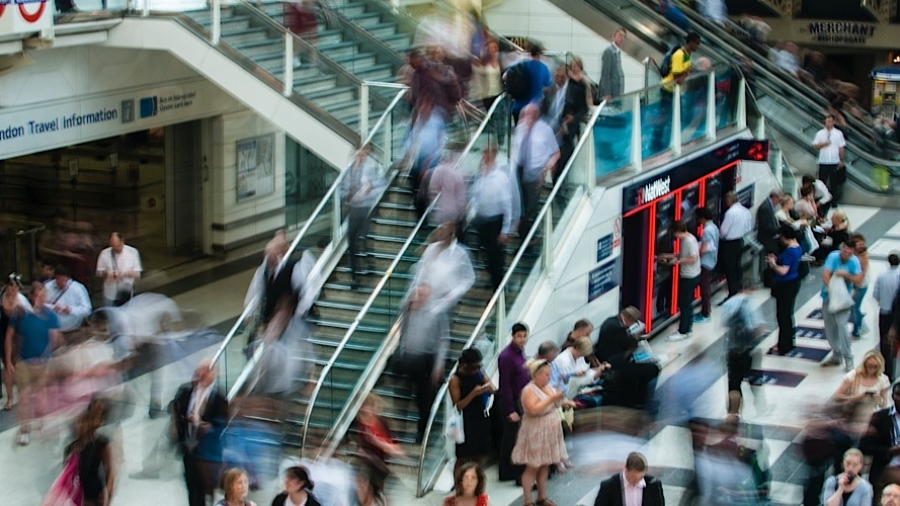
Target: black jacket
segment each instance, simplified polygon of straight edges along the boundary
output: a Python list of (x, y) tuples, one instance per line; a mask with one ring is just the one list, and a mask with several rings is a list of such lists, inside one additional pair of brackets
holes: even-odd
[[(601, 485), (594, 506), (625, 506), (623, 494), (622, 474), (618, 473), (600, 483)], [(646, 474), (644, 478), (646, 486), (643, 491), (642, 506), (664, 506), (665, 502), (663, 491), (662, 483), (654, 477)]]
[(881, 474), (892, 458), (888, 452), (893, 445), (894, 437), (894, 427), (891, 418), (891, 407), (875, 412), (871, 417), (866, 433), (860, 440), (859, 448), (864, 454), (872, 457), (872, 463), (869, 478), (870, 483), (877, 484)]
[(778, 240), (774, 237), (778, 232), (780, 225), (775, 215), (775, 210), (770, 200), (767, 199), (759, 205), (756, 216), (757, 235), (757, 239), (763, 246), (767, 253), (778, 253)]
[(221, 457), (222, 448), (220, 441), (221, 432), (224, 428), (228, 419), (228, 403), (226, 398), (214, 384), (200, 418), (211, 425), (211, 430), (198, 434), (196, 447), (192, 448), (188, 440), (188, 407), (194, 387), (193, 383), (188, 383), (181, 386), (170, 406), (171, 422), (174, 426), (177, 446), (183, 453), (191, 453), (215, 461), (214, 455)]
[(594, 354), (599, 361), (609, 362), (614, 368), (622, 364), (630, 362), (633, 351), (637, 348), (638, 344), (636, 339), (629, 335), (628, 330), (624, 325), (618, 316), (613, 316), (606, 319), (602, 324), (599, 331), (598, 339), (594, 347)]
[[(285, 506), (287, 499), (287, 493), (282, 493), (275, 497), (272, 503), (272, 506)], [(321, 505), (312, 494), (308, 492), (306, 506), (321, 506)]]

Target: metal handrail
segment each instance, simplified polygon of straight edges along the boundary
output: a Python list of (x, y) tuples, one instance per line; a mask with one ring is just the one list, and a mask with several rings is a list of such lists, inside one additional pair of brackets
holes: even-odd
[[(305, 449), (309, 424), (316, 401), (327, 376), (336, 362), (338, 357), (346, 346), (349, 340), (389, 279), (393, 276), (394, 270), (399, 263), (427, 218), (439, 200), (440, 192), (433, 200), (408, 237), (377, 284), (350, 326), (326, 365), (322, 370), (307, 404), (307, 408), (305, 413), (300, 447)], [(359, 382), (357, 388), (352, 391), (348, 401), (358, 394)], [(325, 437), (327, 441), (334, 432), (334, 426)], [(360, 378), (366, 378), (363, 374)]]
[[(491, 313), (512, 276), (526, 249), (524, 245), (528, 244), (533, 240), (542, 221), (552, 206), (554, 200), (567, 176), (571, 170), (581, 150), (591, 136), (588, 135), (608, 102), (604, 100), (600, 105), (595, 108), (584, 130), (585, 134), (581, 136), (570, 159), (557, 179), (557, 183), (551, 191), (544, 204), (534, 220), (534, 224), (525, 238), (521, 241), (522, 245), (509, 265), (501, 282), (486, 306), (484, 311), (464, 347), (471, 347), (483, 329), (490, 317)], [(448, 393), (449, 379), (443, 383), (436, 396), (430, 412), (423, 439), (417, 472), (417, 494), (421, 495), (423, 491), (423, 472), (429, 437), (435, 418), (445, 395)], [(448, 379), (456, 372), (457, 365), (454, 365), (449, 374)], [(545, 240), (550, 240), (549, 231), (545, 231)], [(499, 334), (503, 329), (498, 329), (498, 340)]]
[[(311, 226), (317, 219), (338, 189), (347, 171), (343, 169), (307, 219), (300, 231), (291, 243), (287, 252), (284, 257), (279, 263), (277, 269), (282, 269), (308, 231)], [(232, 341), (239, 327), (254, 309), (259, 297), (257, 294), (251, 300), (238, 319), (229, 331), (213, 358), (210, 367), (214, 367)], [(393, 99), (388, 107), (375, 124), (363, 145), (370, 143), (393, 109), (400, 100), (407, 90), (402, 88)]]

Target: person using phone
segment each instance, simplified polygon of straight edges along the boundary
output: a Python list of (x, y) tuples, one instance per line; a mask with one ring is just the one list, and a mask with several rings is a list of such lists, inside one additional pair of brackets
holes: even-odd
[(859, 449), (853, 448), (845, 451), (842, 465), (843, 472), (828, 478), (825, 483), (822, 494), (822, 503), (826, 506), (867, 506), (872, 504), (873, 494), (873, 488), (871, 484), (859, 475), (863, 464), (863, 454)]

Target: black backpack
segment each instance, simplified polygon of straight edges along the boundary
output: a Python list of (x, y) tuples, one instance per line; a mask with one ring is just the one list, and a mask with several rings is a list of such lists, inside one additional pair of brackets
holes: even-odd
[(505, 85), (506, 91), (513, 99), (521, 101), (529, 99), (531, 88), (531, 79), (530, 72), (525, 62), (521, 62), (514, 65), (507, 70)]
[(671, 63), (672, 65), (672, 58), (675, 52), (682, 48), (674, 46), (668, 50), (663, 57), (663, 58), (659, 65), (660, 77), (664, 78), (670, 74), (672, 70)]

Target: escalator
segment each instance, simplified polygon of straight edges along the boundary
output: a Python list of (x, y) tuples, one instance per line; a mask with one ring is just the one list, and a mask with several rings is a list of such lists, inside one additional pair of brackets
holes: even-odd
[[(691, 13), (695, 19), (692, 28), (701, 34), (702, 44), (698, 54), (720, 62), (741, 62), (755, 100), (752, 102), (765, 121), (766, 128), (773, 128), (793, 139), (791, 144), (812, 157), (816, 154), (810, 145), (815, 132), (821, 128), (826, 104), (820, 95), (795, 80), (788, 79), (757, 54), (736, 49), (720, 36), (705, 27), (709, 22), (700, 22), (696, 14)], [(600, 20), (607, 24), (611, 21), (627, 28), (631, 37), (638, 40), (638, 44), (626, 44), (623, 50), (636, 57), (645, 55), (648, 47), (658, 51), (653, 58), (659, 61), (668, 48), (683, 41), (685, 32), (668, 21), (654, 10), (638, 0), (549, 0), (554, 5), (574, 16), (602, 35)], [(853, 121), (847, 133), (847, 178), (862, 190), (862, 194), (893, 194), (900, 190), (900, 162), (893, 157), (900, 158), (898, 146), (877, 141), (878, 136), (871, 128)], [(754, 132), (765, 135), (765, 129)]]

